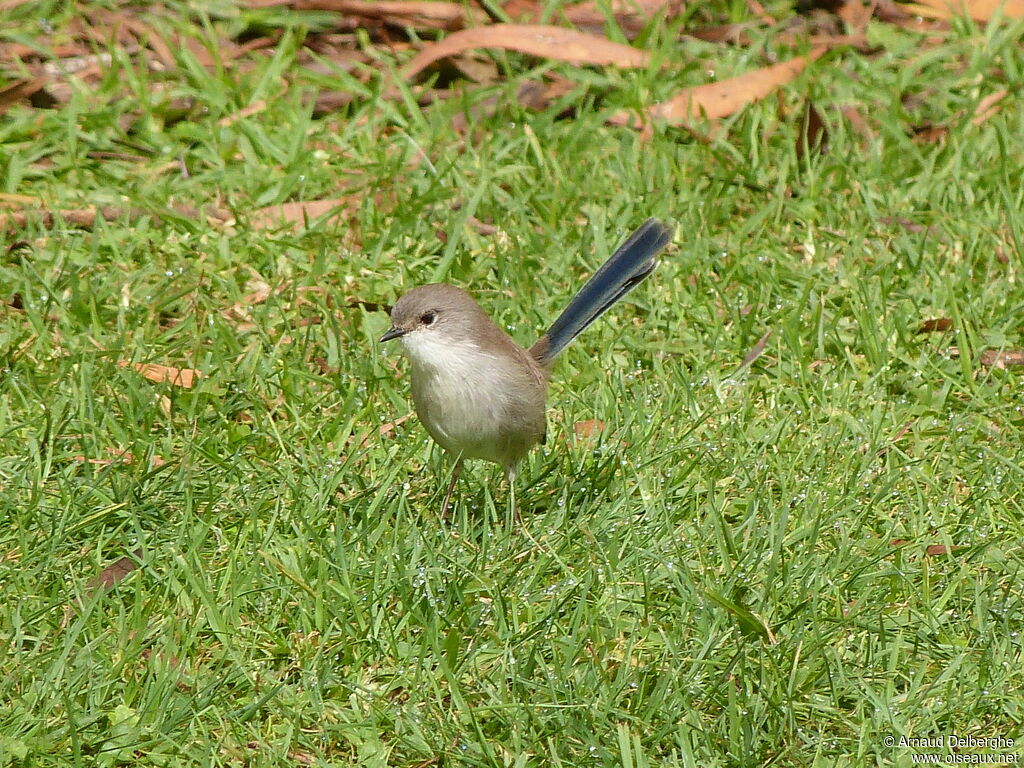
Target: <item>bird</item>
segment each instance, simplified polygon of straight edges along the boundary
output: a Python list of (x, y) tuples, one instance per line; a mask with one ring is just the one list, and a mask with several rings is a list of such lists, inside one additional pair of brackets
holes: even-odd
[(381, 337), (379, 343), (398, 340), (410, 367), (411, 389), (416, 414), (434, 441), (456, 460), (439, 515), (444, 519), (465, 459), (482, 459), (502, 466), (513, 494), (517, 465), (529, 451), (546, 440), (546, 403), (549, 378), (556, 358), (581, 332), (653, 272), (658, 263), (656, 257), (672, 240), (674, 228), (652, 217), (638, 227), (583, 286), (547, 331), (525, 350), (500, 328), (467, 292), (453, 285), (439, 283), (417, 286), (401, 296), (390, 311), (391, 326)]

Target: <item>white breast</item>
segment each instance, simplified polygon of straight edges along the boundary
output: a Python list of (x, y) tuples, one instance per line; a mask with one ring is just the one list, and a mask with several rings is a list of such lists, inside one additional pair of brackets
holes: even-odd
[(449, 452), (463, 457), (484, 459), (510, 467), (543, 437), (545, 387), (537, 382), (528, 369), (523, 371), (522, 362), (485, 351), (473, 342), (461, 340), (456, 343), (426, 329), (406, 334), (400, 339), (412, 368), (412, 392), (418, 415), (433, 438)]

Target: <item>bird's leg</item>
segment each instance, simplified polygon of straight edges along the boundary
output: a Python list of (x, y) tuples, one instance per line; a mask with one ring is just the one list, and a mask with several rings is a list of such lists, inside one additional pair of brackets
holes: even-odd
[(460, 456), (456, 461), (452, 472), (451, 477), (440, 512), (440, 519), (444, 521), (454, 489), (463, 469), (463, 460)]
[(521, 522), (516, 501), (515, 486), (516, 468), (514, 463), (506, 467), (506, 474), (509, 491), (509, 495), (511, 511), (510, 517), (515, 524), (520, 524)]

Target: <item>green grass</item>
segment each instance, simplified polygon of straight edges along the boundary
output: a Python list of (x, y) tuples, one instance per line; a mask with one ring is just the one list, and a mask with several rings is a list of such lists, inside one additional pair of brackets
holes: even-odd
[[(0, 120), (3, 193), (39, 196), (55, 209), (114, 204), (155, 212), (149, 219), (101, 221), (92, 230), (34, 224), (8, 235), (0, 280), (0, 766), (236, 765), (497, 766), (909, 766), (914, 749), (885, 746), (885, 737), (970, 736), (1023, 738), (1024, 399), (1020, 371), (982, 365), (983, 351), (1024, 348), (1024, 113), (1021, 109), (1024, 23), (979, 27), (959, 21), (940, 46), (874, 22), (875, 57), (835, 50), (775, 97), (730, 117), (707, 144), (678, 129), (657, 129), (650, 141), (604, 122), (613, 111), (669, 97), (677, 88), (760, 66), (766, 53), (789, 55), (768, 33), (751, 48), (716, 47), (657, 30), (640, 39), (673, 67), (630, 72), (551, 65), (511, 54), (496, 57), (508, 81), (422, 108), (411, 99), (381, 100), (385, 80), (299, 67), (301, 37), (330, 18), (277, 8), (241, 12), (222, 2), (209, 20), (179, 10), (155, 24), (196, 37), (289, 26), (274, 55), (207, 70), (182, 46), (177, 71), (153, 72), (118, 48), (99, 87), (78, 87), (59, 109), (12, 108)], [(385, 437), (378, 429), (412, 410), (402, 359), (376, 343), (388, 320), (355, 301), (389, 303), (412, 285), (440, 279), (465, 287), (526, 345), (630, 229), (651, 214), (677, 221), (679, 233), (655, 276), (580, 338), (556, 366), (546, 446), (523, 464), (517, 493), (523, 524), (508, 524), (508, 493), (495, 466), (470, 464), (448, 523), (436, 516), (449, 467), (413, 417)], [(343, 195), (356, 201), (350, 220), (260, 231), (246, 223), (255, 207)], [(573, 94), (536, 114), (515, 105), (517, 82), (551, 69), (575, 81)], [(799, 116), (808, 97), (827, 119), (830, 151), (797, 156)], [(31, 40), (44, 16), (60, 32), (70, 20), (58, 5), (12, 10), (5, 39)], [(198, 368), (204, 375), (192, 391), (149, 381), (119, 360)], [(140, 567), (112, 589), (94, 590), (89, 580), (138, 547)], [(451, 132), (451, 117), (489, 94), (499, 103), (465, 138)], [(343, 111), (313, 118), (310, 100), (317, 87), (356, 91)], [(238, 219), (226, 225), (173, 212), (178, 205), (228, 207)], [(979, 100), (1009, 87), (1000, 112), (977, 127), (970, 120)], [(909, 127), (929, 121), (950, 128), (943, 144), (915, 142)], [(607, 426), (589, 439), (572, 439), (573, 423), (596, 418)], [(838, 111), (858, 108), (875, 137), (860, 136)], [(263, 97), (267, 109), (225, 126), (217, 122)], [(921, 322), (949, 316), (954, 330), (919, 335)], [(466, 223), (470, 215), (497, 225), (499, 234), (485, 237)], [(765, 353), (745, 369), (740, 362), (768, 330)], [(143, 160), (96, 159), (95, 151), (139, 152)], [(197, 104), (187, 121), (169, 119), (181, 99)], [(264, 283), (270, 298), (232, 311)], [(132, 463), (88, 464), (127, 449)], [(930, 544), (959, 548), (927, 556)]]

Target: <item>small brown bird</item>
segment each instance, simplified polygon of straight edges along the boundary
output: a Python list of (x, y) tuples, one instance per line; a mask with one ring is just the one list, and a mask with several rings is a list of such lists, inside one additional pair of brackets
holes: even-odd
[(518, 463), (536, 444), (545, 442), (546, 426), (545, 406), (549, 372), (557, 355), (581, 332), (654, 270), (658, 253), (671, 241), (672, 228), (653, 218), (641, 225), (587, 282), (555, 322), (528, 351), (520, 347), (490, 319), (471, 296), (459, 288), (444, 284), (429, 284), (412, 289), (400, 298), (391, 311), (392, 326), (379, 341), (399, 339), (411, 366), (412, 394), (417, 414), (432, 438), (457, 460), (440, 512), (444, 518), (465, 458), (485, 459), (503, 466), (511, 487)]

